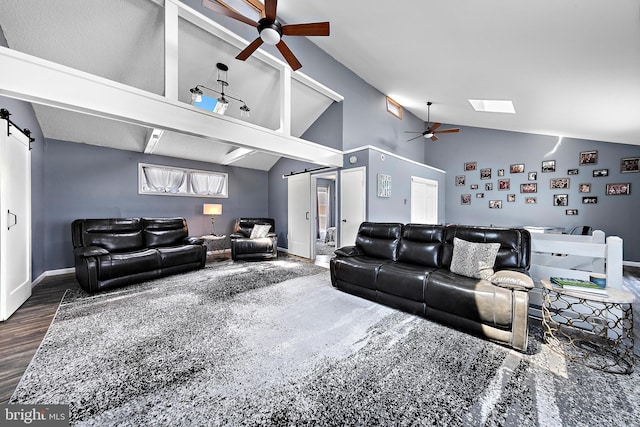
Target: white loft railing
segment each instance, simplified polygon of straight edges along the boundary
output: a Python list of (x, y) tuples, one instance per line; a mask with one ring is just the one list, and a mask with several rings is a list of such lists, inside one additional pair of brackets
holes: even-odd
[(596, 229), (591, 236), (531, 232), (531, 264), (529, 272), (536, 285), (530, 292), (530, 314), (540, 318), (541, 294), (541, 287), (540, 280), (552, 277), (565, 277), (588, 280), (591, 273), (606, 274), (607, 287), (614, 288), (622, 288), (623, 270), (622, 266), (623, 254), (623, 240), (616, 236), (605, 237), (605, 232)]

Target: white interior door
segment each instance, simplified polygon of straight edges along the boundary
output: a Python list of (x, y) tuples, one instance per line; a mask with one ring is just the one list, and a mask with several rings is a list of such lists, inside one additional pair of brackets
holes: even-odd
[(341, 220), (339, 237), (340, 241), (340, 247), (350, 245), (354, 245), (356, 238), (358, 229), (361, 223), (366, 220), (366, 167), (341, 170), (340, 189)]
[(311, 200), (312, 189), (311, 188), (311, 178), (309, 173), (303, 173), (288, 177), (288, 253), (306, 258), (311, 258), (312, 229)]
[(0, 219), (0, 320), (4, 321), (20, 307), (31, 295), (31, 249), (30, 180), (30, 158), (28, 138), (12, 127), (11, 135), (7, 135), (8, 122), (0, 119), (0, 162)]
[(411, 177), (411, 223), (432, 224), (438, 224), (438, 181), (417, 177)]

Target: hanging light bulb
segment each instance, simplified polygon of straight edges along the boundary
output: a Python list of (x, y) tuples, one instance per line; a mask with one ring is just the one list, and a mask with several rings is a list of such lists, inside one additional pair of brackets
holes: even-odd
[(240, 114), (242, 118), (249, 118), (250, 116), (250, 111), (249, 107), (245, 104), (243, 104), (240, 108), (241, 113)]
[(199, 87), (197, 86), (191, 89), (190, 88), (191, 95), (192, 93), (191, 98), (192, 102), (202, 102), (202, 97), (203, 93)]

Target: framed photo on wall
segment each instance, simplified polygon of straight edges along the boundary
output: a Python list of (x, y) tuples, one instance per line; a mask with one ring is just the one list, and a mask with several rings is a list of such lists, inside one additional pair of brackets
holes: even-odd
[(503, 191), (507, 191), (510, 190), (510, 179), (499, 179), (498, 182), (498, 189)]
[(491, 179), (492, 175), (492, 173), (491, 168), (483, 168), (485, 169), (480, 169), (480, 177), (482, 180)]
[(525, 204), (537, 204), (537, 198), (535, 197), (526, 197), (525, 200)]
[(542, 161), (541, 168), (542, 172), (545, 173), (555, 172), (556, 170), (556, 161), (554, 160), (545, 160), (547, 161)]
[(568, 206), (568, 195), (566, 194), (556, 194), (554, 195), (553, 196), (553, 205), (556, 206)]
[(528, 180), (531, 181), (536, 181), (537, 179), (537, 172), (529, 172), (528, 175)]
[(609, 195), (629, 195), (630, 191), (631, 183), (618, 183), (614, 184), (607, 184), (606, 187), (606, 194)]
[(593, 177), (606, 177), (610, 174), (609, 173), (608, 169), (595, 169), (597, 170), (593, 170)]
[(590, 193), (591, 191), (591, 184), (589, 183), (581, 183), (583, 184), (579, 184), (579, 192), (582, 193)]
[(579, 164), (580, 166), (587, 165), (593, 165), (597, 164), (598, 156), (598, 152), (594, 150), (590, 151), (588, 151), (580, 152), (579, 159)]
[(511, 165), (510, 166), (510, 172), (511, 174), (520, 173), (524, 173), (525, 169), (525, 165), (523, 164), (513, 164)]
[(377, 174), (377, 196), (383, 198), (387, 198), (391, 197), (391, 176), (384, 174)]
[(632, 158), (622, 158), (621, 161), (621, 165), (620, 172), (623, 173), (636, 173), (640, 172), (640, 165), (639, 167), (640, 158), (636, 157)]
[(584, 196), (586, 197), (582, 197), (582, 203), (585, 204), (597, 204), (597, 202), (598, 198), (594, 196)]
[(464, 163), (464, 170), (467, 171), (472, 171), (476, 170), (477, 166), (477, 162), (473, 161), (475, 162), (468, 162)]
[(464, 205), (470, 205), (471, 203), (471, 194), (462, 194), (461, 197), (461, 204)]
[(520, 184), (520, 192), (523, 193), (536, 193), (537, 191), (537, 183), (523, 183), (525, 184)]
[(579, 173), (579, 169), (569, 169), (567, 172), (568, 175), (577, 175)]
[(466, 176), (464, 175), (460, 175), (455, 177), (455, 185), (458, 186), (464, 186), (465, 184)]
[(565, 213), (567, 214), (565, 215), (578, 215), (578, 210), (576, 209), (566, 209)]
[(516, 198), (516, 195), (514, 194), (507, 194), (507, 202), (515, 202)]
[(550, 188), (553, 189), (568, 189), (569, 187), (569, 182), (570, 182), (569, 178), (553, 178), (551, 179), (550, 180)]
[(490, 200), (489, 203), (489, 208), (492, 209), (501, 209), (502, 207), (502, 200)]
[(486, 183), (485, 186), (485, 191), (492, 191), (493, 189), (493, 183)]

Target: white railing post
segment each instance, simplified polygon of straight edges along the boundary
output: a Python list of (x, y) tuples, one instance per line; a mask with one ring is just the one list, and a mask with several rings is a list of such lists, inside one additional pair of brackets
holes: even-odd
[(606, 248), (606, 265), (607, 287), (615, 288), (619, 289), (622, 288), (623, 266), (622, 267), (623, 253), (623, 240), (617, 236), (609, 236), (606, 240), (607, 243)]

